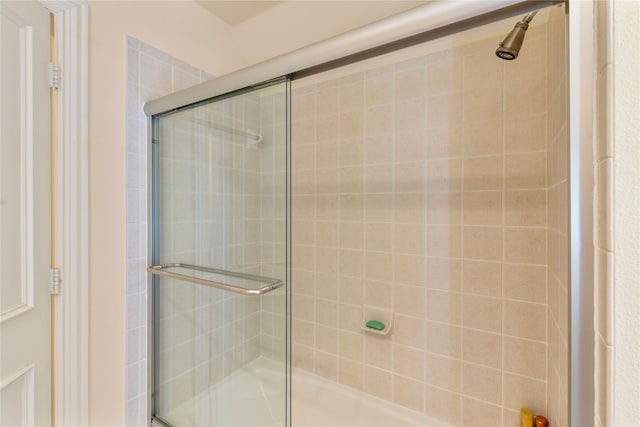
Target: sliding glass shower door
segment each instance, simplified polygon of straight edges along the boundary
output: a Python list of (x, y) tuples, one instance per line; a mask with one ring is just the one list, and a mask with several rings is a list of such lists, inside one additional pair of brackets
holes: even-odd
[(152, 412), (154, 425), (195, 426), (284, 426), (288, 424), (288, 352), (287, 198), (288, 82), (281, 80), (225, 97), (211, 100), (158, 116), (153, 116), (152, 171), (152, 263), (153, 369)]

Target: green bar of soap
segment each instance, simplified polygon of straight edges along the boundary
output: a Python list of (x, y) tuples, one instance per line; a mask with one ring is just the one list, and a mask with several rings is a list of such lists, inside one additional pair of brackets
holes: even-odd
[(369, 320), (371, 321), (367, 321), (365, 326), (368, 328), (369, 328), (381, 331), (385, 329), (385, 325), (381, 322), (376, 320)]

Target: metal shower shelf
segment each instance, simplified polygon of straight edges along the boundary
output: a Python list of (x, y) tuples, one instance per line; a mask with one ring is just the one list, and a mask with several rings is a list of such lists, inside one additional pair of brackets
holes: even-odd
[[(279, 288), (283, 286), (283, 282), (278, 279), (212, 268), (180, 263), (167, 263), (148, 267), (149, 273), (206, 286), (224, 290), (248, 296), (259, 296)], [(169, 271), (171, 269), (179, 269), (179, 272)], [(232, 279), (236, 279), (237, 284), (229, 283), (235, 281)], [(221, 277), (227, 279), (222, 282)], [(261, 286), (252, 286), (252, 284)]]

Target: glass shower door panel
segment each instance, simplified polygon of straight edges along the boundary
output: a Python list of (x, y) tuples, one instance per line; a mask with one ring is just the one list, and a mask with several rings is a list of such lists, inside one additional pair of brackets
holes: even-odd
[[(287, 426), (288, 361), (287, 292), (287, 86), (285, 81), (230, 97), (202, 104), (154, 119), (153, 202), (153, 265), (180, 264), (174, 271), (195, 278), (196, 284), (186, 280), (154, 275), (154, 384), (153, 415), (158, 421), (178, 427), (201, 426)], [(237, 294), (231, 287), (254, 289), (261, 284), (238, 278), (238, 274), (263, 277), (265, 283), (283, 282), (284, 286), (256, 295)], [(207, 274), (203, 269), (215, 269), (216, 274)], [(231, 288), (218, 289), (220, 283)]]

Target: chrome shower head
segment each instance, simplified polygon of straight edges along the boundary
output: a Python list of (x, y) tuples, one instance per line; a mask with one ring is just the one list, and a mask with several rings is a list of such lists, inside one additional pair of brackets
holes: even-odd
[(499, 45), (495, 53), (499, 58), (507, 60), (512, 60), (517, 58), (523, 42), (526, 30), (528, 29), (529, 24), (537, 12), (535, 11), (526, 15), (521, 21), (516, 23), (513, 29)]

